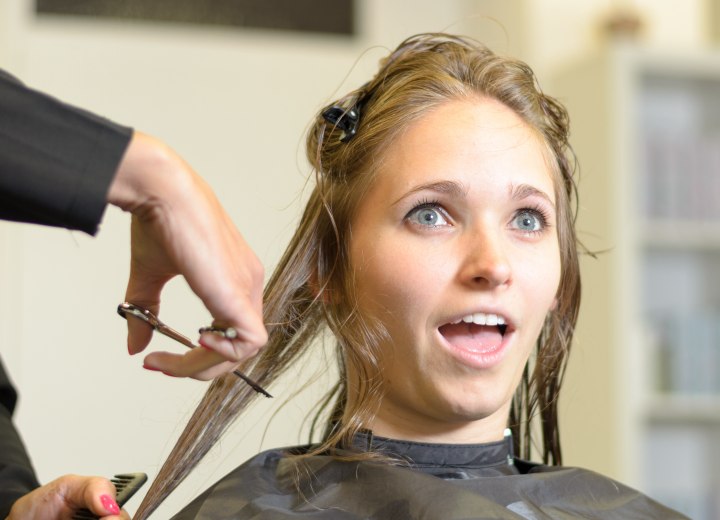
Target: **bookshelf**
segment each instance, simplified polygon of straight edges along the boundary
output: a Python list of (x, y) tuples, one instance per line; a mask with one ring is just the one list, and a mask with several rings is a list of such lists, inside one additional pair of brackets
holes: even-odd
[[(584, 439), (592, 434), (581, 424), (589, 422), (604, 433), (578, 449), (594, 451), (599, 469), (697, 520), (720, 518), (720, 281), (720, 53), (678, 55), (644, 50), (619, 42), (555, 75), (548, 90), (567, 106), (571, 117), (571, 141), (580, 161), (580, 198), (579, 237), (591, 250), (602, 251), (597, 259), (582, 258), (583, 302), (576, 338), (581, 362), (571, 361), (568, 378), (578, 386), (576, 400), (585, 398), (591, 412), (565, 430)], [(575, 459), (593, 467), (593, 459), (579, 455)]]

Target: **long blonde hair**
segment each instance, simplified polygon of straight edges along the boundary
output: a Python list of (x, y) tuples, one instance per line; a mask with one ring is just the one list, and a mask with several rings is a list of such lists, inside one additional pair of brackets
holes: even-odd
[[(555, 186), (558, 209), (558, 232), (562, 270), (556, 308), (549, 315), (513, 400), (509, 426), (513, 429), (517, 453), (529, 459), (533, 440), (532, 420), (539, 419), (543, 462), (560, 464), (561, 456), (557, 417), (557, 401), (580, 303), (580, 281), (574, 221), (575, 182), (573, 157), (568, 142), (568, 118), (564, 107), (541, 91), (531, 69), (522, 62), (497, 55), (475, 40), (444, 34), (421, 34), (409, 38), (381, 62), (379, 72), (365, 85), (331, 104), (340, 115), (333, 120), (319, 113), (307, 136), (307, 154), (317, 180), (295, 233), (264, 291), (264, 317), (269, 333), (268, 345), (242, 368), (261, 385), (270, 385), (328, 328), (337, 340), (340, 379), (323, 402), (329, 408), (323, 437), (315, 452), (331, 452), (338, 447), (349, 447), (356, 431), (370, 423), (383, 394), (378, 341), (385, 333), (382, 327), (357, 311), (354, 279), (349, 259), (349, 229), (359, 201), (373, 181), (378, 158), (405, 128), (431, 109), (450, 100), (475, 98), (479, 95), (496, 99), (515, 111), (540, 136), (554, 158)], [(257, 394), (230, 373), (213, 381), (140, 506), (136, 518), (145, 519), (189, 473)], [(348, 399), (346, 365), (361, 376), (354, 386), (352, 399)], [(341, 120), (349, 115), (358, 116), (357, 134), (352, 136)]]

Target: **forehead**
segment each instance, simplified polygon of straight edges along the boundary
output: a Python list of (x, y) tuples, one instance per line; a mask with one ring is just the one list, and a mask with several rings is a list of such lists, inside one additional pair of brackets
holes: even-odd
[(418, 184), (443, 180), (454, 180), (469, 186), (474, 183), (485, 182), (489, 185), (529, 184), (543, 190), (555, 201), (554, 178), (548, 148), (538, 133), (521, 119), (514, 111), (498, 101), (488, 98), (449, 101), (431, 110), (409, 125), (384, 152), (375, 183), (383, 190), (395, 191)]

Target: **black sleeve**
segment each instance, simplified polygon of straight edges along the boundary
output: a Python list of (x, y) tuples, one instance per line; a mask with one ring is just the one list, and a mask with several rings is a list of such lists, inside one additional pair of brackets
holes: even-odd
[(17, 396), (0, 360), (0, 518), (6, 518), (13, 503), (19, 498), (39, 486), (35, 473), (25, 448), (11, 420)]
[(131, 136), (132, 130), (81, 109), (63, 103), (52, 97), (26, 87), (7, 72), (0, 70), (0, 219), (77, 229), (92, 234), (96, 232), (105, 208), (108, 189)]

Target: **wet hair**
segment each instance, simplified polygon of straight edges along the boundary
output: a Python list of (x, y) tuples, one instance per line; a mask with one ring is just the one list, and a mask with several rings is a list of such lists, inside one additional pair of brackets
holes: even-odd
[[(332, 103), (317, 116), (307, 135), (307, 155), (315, 174), (315, 185), (293, 236), (266, 287), (264, 295), (264, 317), (270, 338), (265, 349), (241, 368), (264, 387), (272, 383), (329, 330), (336, 341), (340, 378), (322, 403), (326, 410), (313, 421), (314, 431), (324, 422), (322, 439), (314, 453), (336, 453), (336, 448), (349, 448), (356, 433), (371, 423), (383, 396), (382, 366), (378, 343), (387, 334), (382, 325), (359, 311), (349, 241), (353, 217), (363, 196), (371, 186), (384, 153), (408, 126), (432, 109), (450, 101), (493, 99), (513, 110), (537, 134), (546, 149), (553, 176), (558, 216), (557, 228), (562, 274), (557, 293), (557, 304), (548, 315), (513, 399), (508, 426), (513, 430), (516, 453), (530, 459), (535, 445), (545, 463), (561, 464), (557, 403), (580, 302), (580, 283), (577, 246), (574, 226), (576, 193), (573, 155), (568, 143), (568, 117), (564, 107), (541, 91), (532, 70), (523, 62), (498, 55), (474, 40), (446, 34), (419, 34), (404, 41), (380, 63), (379, 71), (368, 83)], [(143, 501), (135, 518), (148, 516), (185, 477), (257, 395), (231, 373), (213, 381)], [(372, 453), (343, 454), (344, 458), (374, 457)], [(346, 377), (348, 372), (358, 375), (350, 386)]]

